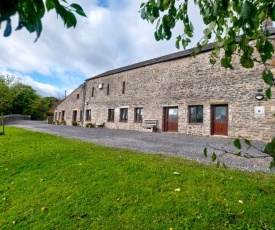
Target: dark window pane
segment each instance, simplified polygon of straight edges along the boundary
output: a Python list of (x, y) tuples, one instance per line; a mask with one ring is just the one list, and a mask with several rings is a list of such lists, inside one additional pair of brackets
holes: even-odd
[(189, 106), (189, 123), (203, 123), (203, 106)]

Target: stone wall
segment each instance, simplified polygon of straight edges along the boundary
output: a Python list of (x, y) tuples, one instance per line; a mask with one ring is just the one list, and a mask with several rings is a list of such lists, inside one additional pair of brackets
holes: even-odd
[[(63, 123), (65, 120), (65, 124), (70, 125), (72, 124), (73, 116), (73, 111), (76, 111), (76, 121), (78, 125), (82, 125), (81, 117), (81, 113), (83, 106), (85, 94), (84, 84), (83, 84), (76, 89), (61, 102), (55, 110), (54, 115), (54, 119), (55, 123)], [(62, 119), (62, 111), (64, 111), (64, 116)]]
[[(64, 102), (59, 105), (57, 109), (57, 113), (66, 109), (66, 118), (67, 124), (70, 124), (72, 112), (74, 110), (92, 111), (91, 123), (105, 122), (105, 127), (112, 129), (142, 130), (142, 123), (134, 123), (134, 109), (138, 107), (142, 107), (144, 111), (143, 120), (154, 119), (158, 120), (158, 127), (161, 132), (163, 129), (163, 112), (165, 107), (178, 106), (178, 132), (183, 134), (208, 136), (211, 135), (211, 105), (228, 104), (228, 136), (233, 138), (240, 137), (266, 141), (274, 136), (275, 120), (273, 115), (275, 112), (275, 105), (274, 100), (267, 100), (257, 101), (254, 96), (259, 91), (263, 93), (267, 87), (261, 78), (262, 66), (256, 64), (254, 68), (250, 69), (245, 69), (240, 66), (238, 57), (234, 58), (233, 63), (235, 68), (232, 70), (222, 68), (219, 63), (215, 65), (209, 64), (209, 52), (204, 52), (195, 58), (187, 57), (145, 66), (88, 80), (84, 88), (80, 87), (67, 97)], [(188, 122), (188, 105), (203, 105), (203, 123), (199, 123), (193, 124)], [(119, 122), (120, 108), (128, 108), (128, 122)], [(108, 122), (108, 109), (115, 109), (115, 118), (113, 122)], [(255, 116), (255, 109), (258, 105), (264, 108), (264, 116)], [(125, 94), (122, 93), (123, 83), (125, 81)], [(76, 99), (76, 94), (80, 94), (80, 99)], [(85, 117), (82, 125), (85, 126)], [(109, 95), (107, 92), (109, 87)]]

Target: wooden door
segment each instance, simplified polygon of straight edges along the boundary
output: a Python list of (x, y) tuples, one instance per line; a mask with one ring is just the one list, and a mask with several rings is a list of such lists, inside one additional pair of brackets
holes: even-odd
[(228, 105), (212, 105), (211, 108), (211, 134), (214, 135), (228, 135)]
[(164, 125), (163, 130), (169, 132), (177, 132), (178, 130), (178, 107), (166, 107), (168, 108), (164, 108)]

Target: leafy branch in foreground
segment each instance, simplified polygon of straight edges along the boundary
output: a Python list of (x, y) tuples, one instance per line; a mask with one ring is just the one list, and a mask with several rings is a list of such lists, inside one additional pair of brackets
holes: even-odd
[[(242, 140), (238, 138), (234, 140), (233, 145), (240, 151), (228, 151), (227, 146), (232, 144), (233, 143), (228, 143), (228, 145), (225, 145), (220, 148), (217, 148), (208, 144), (204, 149), (203, 153), (206, 158), (208, 157), (208, 147), (214, 150), (211, 155), (211, 159), (213, 162), (217, 162), (217, 166), (220, 166), (221, 163), (220, 158), (226, 154), (229, 154), (234, 155), (240, 157), (253, 159), (251, 158), (272, 158), (272, 160), (270, 163), (270, 169), (275, 168), (275, 138), (273, 138), (270, 142), (265, 145), (264, 149), (259, 148), (253, 144), (249, 140), (245, 139)], [(252, 154), (248, 152), (249, 149), (253, 149), (262, 154)], [(217, 155), (215, 151), (217, 151), (221, 152), (221, 155)], [(226, 167), (226, 166), (223, 162), (223, 166)], [(242, 143), (243, 140), (243, 145)]]
[(42, 18), (44, 17), (46, 9), (49, 13), (50, 10), (55, 9), (58, 16), (62, 18), (64, 25), (68, 28), (75, 27), (77, 23), (77, 20), (74, 14), (74, 12), (79, 15), (86, 17), (86, 16), (81, 6), (75, 3), (69, 4), (64, 0), (45, 0), (47, 1), (39, 0), (2, 0), (0, 3), (0, 27), (2, 22), (6, 21), (6, 26), (4, 32), (4, 37), (10, 36), (12, 32), (11, 17), (16, 14), (18, 14), (19, 21), (16, 29), (14, 30), (19, 30), (25, 27), (30, 33), (35, 32), (37, 36), (35, 40), (36, 42), (41, 34), (43, 26), (42, 25)]
[[(204, 23), (206, 27), (203, 31), (204, 35), (198, 43), (193, 52), (194, 55), (200, 53), (202, 48), (209, 43), (210, 39), (214, 36), (214, 45), (210, 59), (210, 63), (215, 64), (219, 58), (222, 67), (233, 69), (232, 60), (233, 55), (240, 55), (240, 64), (245, 68), (252, 68), (255, 62), (259, 62), (263, 64), (262, 78), (267, 85), (266, 95), (269, 99), (271, 96), (271, 88), (274, 84), (273, 74), (270, 70), (267, 63), (271, 59), (274, 52), (274, 46), (269, 39), (271, 34), (267, 28), (275, 19), (275, 1), (259, 0), (252, 1), (248, 0), (244, 1), (234, 0), (194, 0), (194, 4), (198, 7)], [(174, 1), (176, 0), (149, 0), (145, 3), (141, 3), (141, 18), (152, 23), (157, 21), (156, 25), (155, 38), (157, 41), (166, 39), (169, 40), (172, 36), (172, 31), (177, 23), (183, 25), (183, 34), (177, 36), (176, 41), (176, 47), (180, 48), (181, 45), (185, 50), (189, 44), (194, 34), (194, 27), (189, 17), (188, 4), (191, 2), (187, 0)], [(254, 44), (250, 43), (252, 39), (256, 42)], [(221, 50), (224, 51), (221, 57)]]

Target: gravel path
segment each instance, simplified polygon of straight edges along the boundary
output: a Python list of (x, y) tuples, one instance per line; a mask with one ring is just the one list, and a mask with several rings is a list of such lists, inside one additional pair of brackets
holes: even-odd
[[(212, 163), (210, 157), (205, 158), (203, 154), (203, 149), (208, 145), (212, 146), (219, 149), (224, 146), (229, 142), (234, 140), (218, 137), (208, 137), (188, 136), (180, 134), (158, 133), (148, 133), (124, 130), (114, 130), (102, 128), (87, 128), (59, 125), (49, 125), (41, 121), (26, 121), (18, 121), (8, 124), (11, 126), (15, 126), (26, 129), (46, 133), (54, 134), (54, 135), (77, 139), (89, 142), (94, 142), (108, 146), (127, 148), (149, 153), (157, 153), (170, 154), (194, 160), (203, 163)], [(269, 165), (271, 158), (258, 158), (248, 159), (228, 154), (223, 155), (219, 152), (215, 151), (222, 161), (229, 167), (252, 171), (265, 171), (270, 172)], [(254, 150), (249, 150), (249, 153), (255, 156), (258, 156), (262, 154)], [(264, 145), (262, 142), (253, 142), (260, 150)], [(226, 147), (227, 150), (238, 151), (231, 145)], [(214, 149), (208, 148), (208, 152), (211, 153)]]

